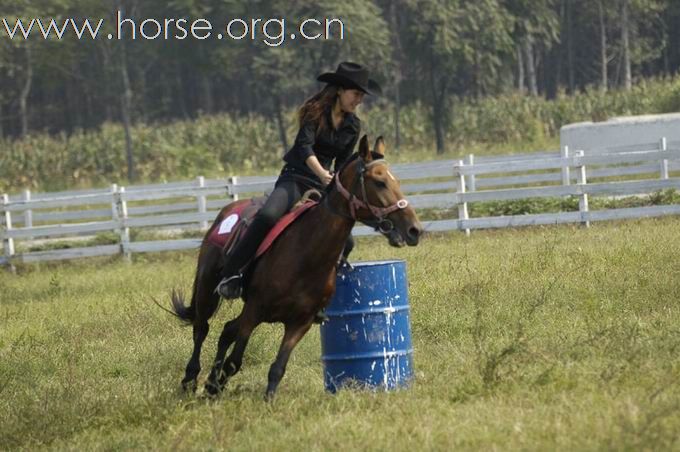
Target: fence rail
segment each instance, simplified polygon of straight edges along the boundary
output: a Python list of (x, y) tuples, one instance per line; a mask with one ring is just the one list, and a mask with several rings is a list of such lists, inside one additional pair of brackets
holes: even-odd
[[(452, 209), (458, 216), (424, 223), (427, 231), (470, 230), (474, 229), (569, 223), (589, 224), (595, 221), (680, 214), (680, 205), (657, 206), (590, 211), (588, 201), (589, 196), (614, 196), (644, 194), (666, 189), (680, 189), (680, 177), (670, 177), (671, 173), (680, 171), (680, 142), (667, 143), (662, 137), (658, 142), (620, 148), (618, 152), (595, 150), (571, 152), (565, 148), (557, 151), (486, 157), (469, 156), (464, 160), (448, 160), (392, 165), (393, 173), (403, 181), (402, 189), (416, 209)], [(119, 187), (114, 185), (107, 189), (37, 193), (27, 191), (14, 195), (3, 195), (0, 209), (2, 224), (0, 235), (3, 246), (0, 265), (121, 254), (128, 258), (134, 253), (196, 248), (201, 244), (199, 239), (132, 241), (129, 230), (207, 228), (221, 207), (231, 200), (272, 189), (276, 176), (254, 176), (212, 180), (199, 177), (192, 181)], [(579, 211), (481, 218), (469, 218), (468, 203), (565, 196), (579, 197)], [(26, 250), (38, 240), (87, 236), (101, 232), (111, 232), (119, 238), (117, 244), (39, 251)], [(375, 233), (369, 228), (359, 225), (353, 231), (356, 236)], [(17, 242), (23, 250), (17, 254)]]

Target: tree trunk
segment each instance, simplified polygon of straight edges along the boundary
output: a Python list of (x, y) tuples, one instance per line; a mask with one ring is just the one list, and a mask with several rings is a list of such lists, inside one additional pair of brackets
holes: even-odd
[(481, 74), (481, 67), (479, 59), (480, 51), (479, 49), (475, 49), (473, 56), (474, 61), (473, 66), (474, 96), (476, 100), (480, 99), (482, 95), (481, 77), (480, 72)]
[(283, 154), (287, 152), (289, 148), (287, 138), (285, 123), (283, 116), (281, 99), (279, 95), (274, 95), (275, 112), (277, 125), (282, 146), (283, 146)]
[(624, 86), (626, 90), (630, 90), (632, 87), (632, 77), (629, 40), (629, 5), (629, 0), (622, 0), (622, 17), (621, 32), (624, 72)]
[(207, 114), (213, 113), (214, 109), (213, 94), (212, 83), (209, 76), (205, 75), (201, 77), (201, 89), (203, 100), (203, 112)]
[[(83, 119), (83, 129), (87, 129), (96, 125), (100, 123), (101, 119), (101, 114), (98, 108), (93, 108), (93, 97), (92, 88), (89, 84), (84, 86), (84, 90), (83, 94), (84, 98), (85, 111)], [(89, 76), (93, 78), (95, 77)]]
[(605, 13), (602, 0), (598, 0), (597, 4), (598, 8), (599, 16), (600, 38), (600, 48), (601, 70), (601, 76), (600, 89), (603, 93), (607, 91), (608, 87), (607, 56), (607, 41), (606, 32)]
[(122, 40), (120, 44), (121, 52), (121, 66), (120, 66), (123, 89), (121, 100), (121, 111), (125, 136), (126, 150), (127, 173), (127, 177), (130, 182), (134, 181), (136, 177), (133, 154), (133, 147), (131, 135), (132, 113), (132, 92), (129, 77), (126, 58), (125, 44)]
[(26, 63), (26, 71), (24, 83), (20, 93), (19, 103), (21, 123), (21, 137), (25, 137), (28, 132), (29, 125), (28, 114), (28, 99), (31, 89), (33, 74), (33, 67), (31, 47), (29, 46), (28, 42), (25, 43)]
[[(100, 96), (104, 100), (103, 104), (105, 121), (111, 123), (114, 121), (114, 113), (115, 109), (113, 101), (114, 101), (117, 94), (117, 90), (109, 91), (108, 86), (117, 86), (116, 79), (111, 80), (111, 77), (115, 77), (115, 71), (110, 71), (104, 70), (102, 73), (103, 82), (107, 89), (102, 93), (97, 91), (95, 102), (99, 100)], [(101, 53), (102, 60), (101, 65), (106, 68), (115, 68), (115, 62), (112, 53), (110, 41), (104, 39), (98, 47)]]
[[(443, 112), (442, 99), (435, 98), (433, 102), (433, 121), (435, 130), (436, 146), (436, 153), (439, 155), (444, 154), (446, 150), (444, 135)], [(433, 94), (438, 90), (433, 86), (432, 90)]]
[(399, 149), (401, 144), (400, 123), (400, 80), (395, 80), (394, 109), (394, 129), (395, 139), (394, 147), (397, 151)]
[[(72, 131), (78, 128), (84, 128), (83, 111), (85, 111), (85, 105), (86, 97), (84, 91), (85, 91), (83, 82), (79, 87), (76, 80), (71, 79), (66, 81), (66, 94), (67, 98), (63, 100), (63, 104), (66, 111), (64, 116), (68, 133), (72, 133)], [(81, 73), (78, 66), (75, 63), (72, 70), (76, 73)]]
[(397, 0), (390, 0), (389, 7), (390, 27), (392, 31), (393, 49), (393, 55), (394, 61), (393, 68), (394, 98), (394, 135), (395, 139), (394, 148), (399, 149), (401, 143), (400, 128), (400, 86), (403, 78), (402, 73), (402, 67), (403, 53), (400, 36), (400, 30), (397, 17), (395, 4)]
[(569, 94), (573, 94), (575, 90), (575, 73), (574, 62), (573, 39), (572, 11), (571, 1), (567, 0), (566, 5), (567, 34), (567, 54), (568, 74), (569, 90)]
[(525, 93), (525, 79), (524, 64), (523, 53), (521, 45), (517, 44), (516, 48), (517, 60), (517, 88), (521, 95)]
[(186, 120), (190, 118), (185, 100), (185, 89), (182, 76), (182, 67), (180, 63), (176, 59), (175, 70), (175, 83), (177, 91), (177, 95), (175, 97), (177, 100), (178, 106), (183, 118)]
[(247, 95), (246, 102), (247, 102), (246, 111), (247, 115), (258, 111), (257, 92), (255, 92), (247, 81), (252, 81), (256, 80), (256, 77), (252, 70), (252, 66), (248, 66), (246, 69), (247, 76), (247, 80), (245, 83), (245, 91)]
[(531, 35), (527, 35), (523, 43), (524, 45), (524, 54), (526, 66), (529, 89), (530, 94), (533, 96), (538, 96), (538, 92), (536, 70), (533, 51), (533, 40)]
[[(147, 98), (146, 94), (147, 90), (147, 72), (144, 68), (140, 68), (140, 65), (133, 63), (129, 69), (131, 70), (133, 74), (137, 74), (136, 78), (137, 82), (135, 87), (136, 107), (136, 112), (135, 119), (143, 123), (149, 123), (149, 110), (147, 107)], [(130, 104), (130, 112), (132, 112), (132, 101)], [(157, 83), (155, 79), (153, 83)], [(126, 62), (126, 68), (127, 66), (127, 60)]]
[(433, 119), (433, 123), (435, 131), (436, 143), (436, 152), (438, 155), (446, 152), (444, 116), (446, 92), (446, 81), (442, 81), (443, 85), (441, 90), (437, 90), (437, 78), (435, 74), (435, 65), (431, 54), (430, 73), (430, 84), (432, 95)]

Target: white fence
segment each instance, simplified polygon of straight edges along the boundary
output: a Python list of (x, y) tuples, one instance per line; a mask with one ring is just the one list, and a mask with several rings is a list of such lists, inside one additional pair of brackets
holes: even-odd
[[(669, 142), (660, 137), (659, 142), (619, 152), (590, 150), (587, 156), (581, 150), (572, 154), (568, 150), (507, 156), (474, 158), (471, 154), (465, 161), (448, 160), (392, 165), (393, 172), (403, 181), (402, 188), (416, 209), (451, 209), (451, 218), (424, 222), (427, 231), (463, 230), (577, 222), (588, 225), (592, 221), (680, 214), (680, 205), (657, 206), (593, 211), (589, 209), (588, 197), (633, 195), (680, 188), (680, 178), (670, 177), (673, 171), (680, 171), (680, 142)], [(3, 195), (0, 211), (2, 220), (0, 232), (3, 248), (0, 264), (6, 264), (121, 254), (128, 258), (134, 253), (197, 248), (201, 239), (131, 240), (131, 230), (207, 228), (223, 205), (241, 196), (260, 193), (272, 187), (275, 176), (262, 177), (235, 177), (225, 180), (206, 180), (202, 176), (191, 182), (123, 187), (113, 185), (108, 189), (32, 194), (28, 192), (13, 196)], [(579, 211), (529, 215), (469, 218), (468, 205), (475, 202), (564, 196), (579, 196)], [(30, 247), (47, 239), (89, 237), (102, 232), (115, 233), (117, 244), (37, 251), (31, 251)], [(373, 234), (372, 229), (358, 225), (353, 232), (357, 235)], [(633, 177), (640, 180), (610, 180)]]

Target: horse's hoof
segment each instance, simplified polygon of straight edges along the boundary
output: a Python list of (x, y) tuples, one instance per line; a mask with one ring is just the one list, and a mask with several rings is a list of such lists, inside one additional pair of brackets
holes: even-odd
[(196, 379), (192, 379), (190, 380), (183, 380), (182, 383), (182, 387), (183, 391), (187, 392), (191, 392), (195, 393), (197, 389), (197, 383)]
[(275, 391), (268, 391), (270, 390), (266, 391), (264, 399), (266, 403), (272, 403), (274, 400), (275, 395)]
[(218, 396), (221, 391), (221, 387), (216, 384), (209, 381), (205, 383), (204, 389), (206, 394), (212, 397)]

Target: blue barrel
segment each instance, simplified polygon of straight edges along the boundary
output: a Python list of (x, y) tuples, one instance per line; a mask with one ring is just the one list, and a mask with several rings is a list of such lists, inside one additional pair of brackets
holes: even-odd
[(380, 389), (389, 390), (406, 385), (411, 379), (413, 372), (413, 354), (410, 329), (410, 316), (405, 262), (401, 260), (353, 263), (353, 270), (345, 269), (338, 273), (336, 291), (326, 311), (329, 320), (320, 327), (325, 388), (333, 392), (349, 382)]

